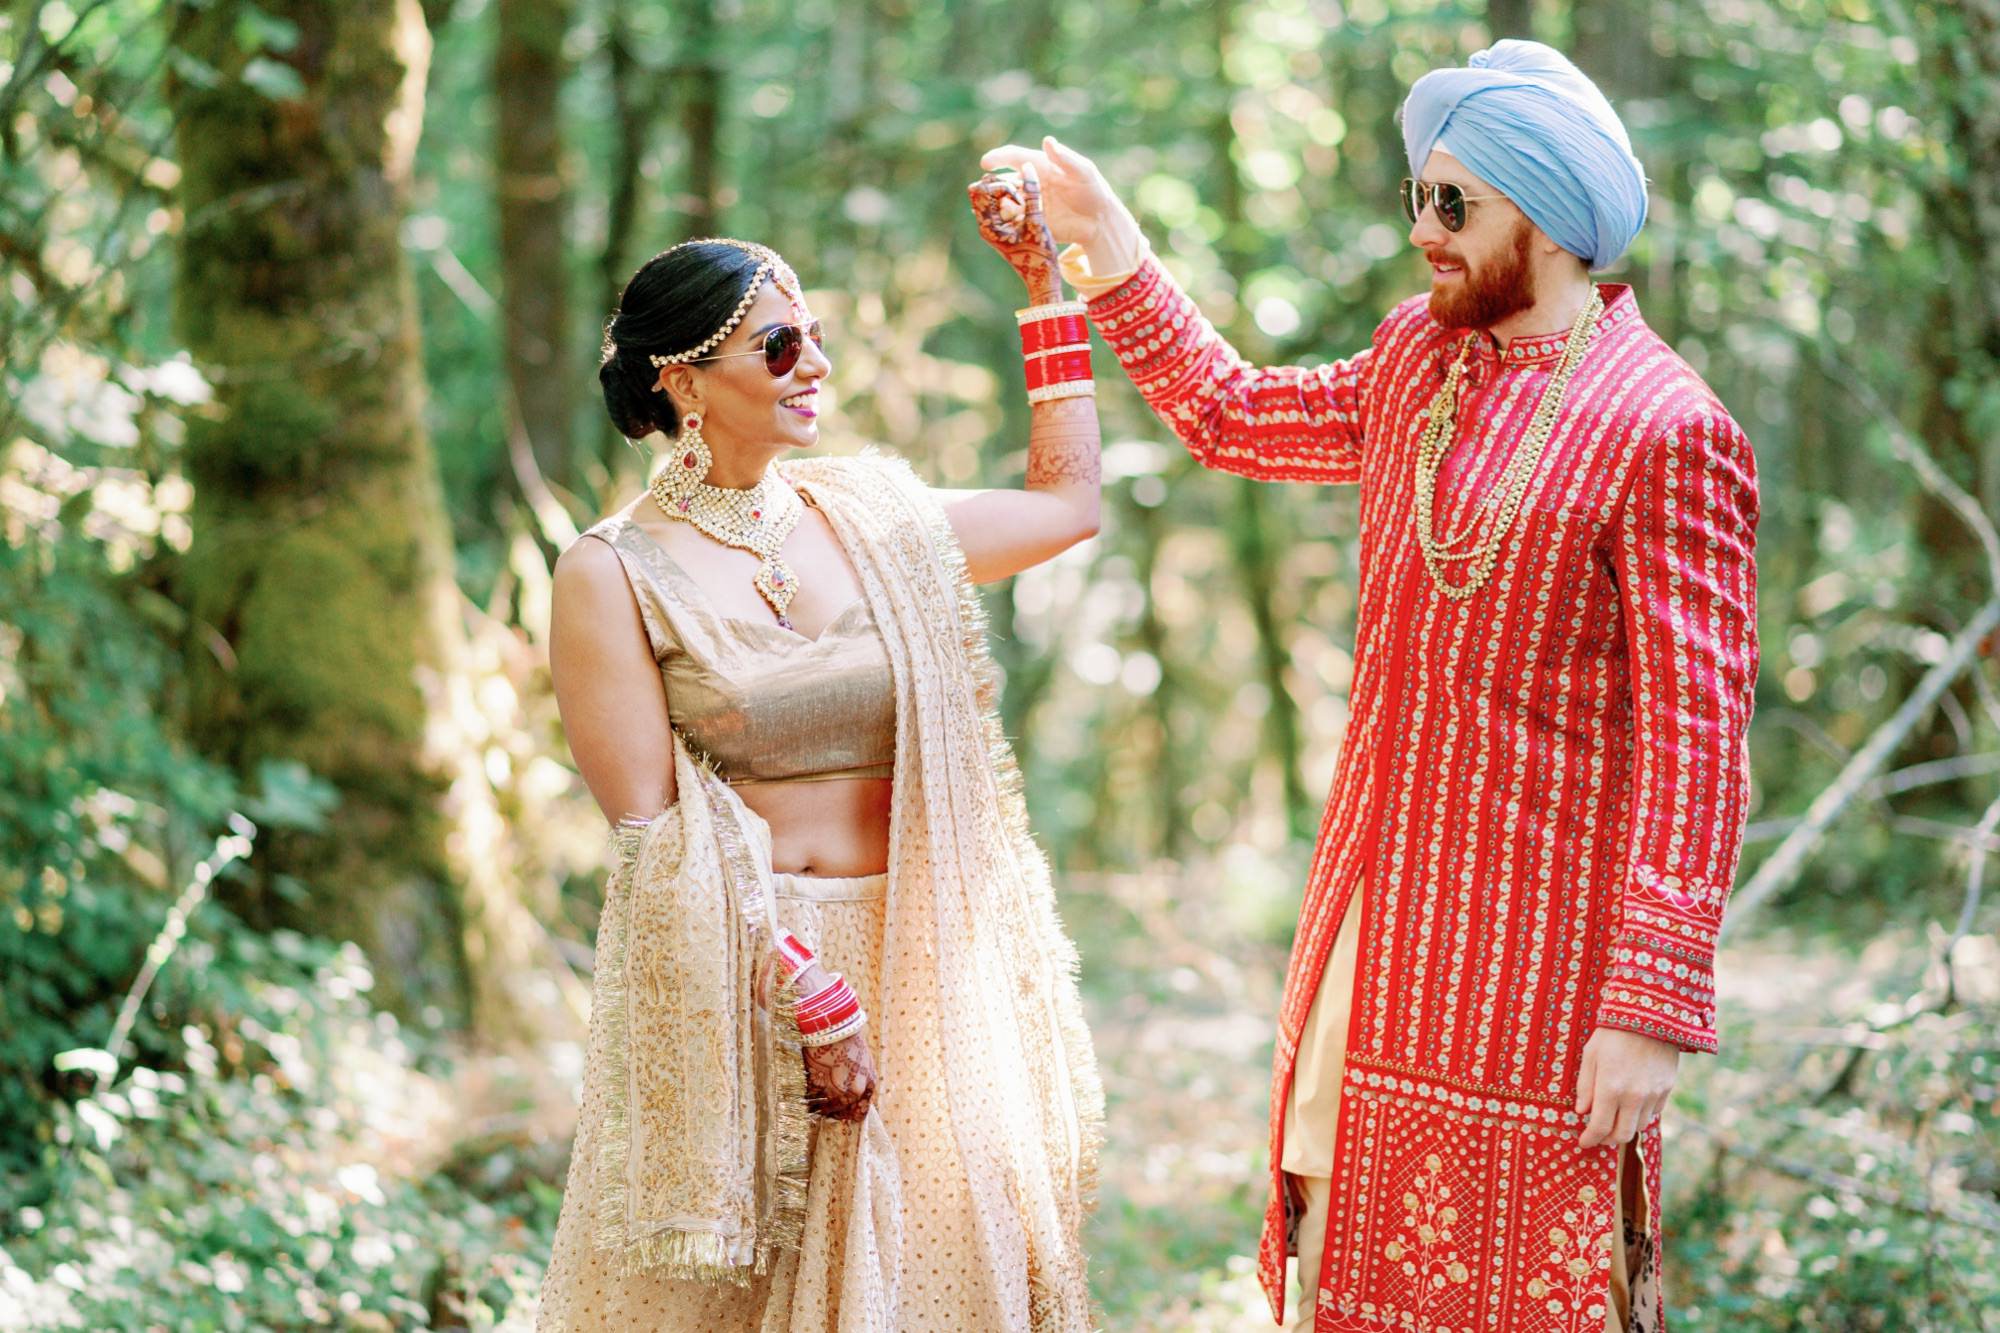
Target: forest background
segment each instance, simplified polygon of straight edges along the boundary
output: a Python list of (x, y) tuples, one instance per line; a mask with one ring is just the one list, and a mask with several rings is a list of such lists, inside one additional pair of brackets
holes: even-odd
[[(887, 446), (946, 486), (1016, 479), (1026, 435), (1009, 270), (978, 243), (963, 201), (980, 149), (1050, 131), (1095, 157), (1208, 314), (1252, 359), (1315, 362), (1362, 347), (1382, 313), (1425, 281), (1392, 195), (1404, 166), (1392, 112), (1415, 76), (1511, 34), (1567, 48), (1621, 106), (1652, 180), (1652, 220), (1621, 267), (1654, 327), (1708, 378), (1757, 444), (1764, 498), (1754, 814), (1722, 968), (1724, 1054), (1689, 1060), (1667, 1121), (1670, 1299), (1683, 1329), (2000, 1328), (2000, 944), (1983, 874), (2000, 841), (2000, 538), (2000, 4), (1993, 0), (1098, 0), (794, 0), (14, 1), (0, 16), (0, 1074), (0, 1327), (243, 1329), (525, 1328), (560, 1198), (602, 865), (602, 824), (568, 763), (545, 675), (549, 564), (578, 529), (637, 491), (646, 461), (605, 423), (593, 381), (601, 328), (626, 274), (658, 247), (717, 231), (771, 242), (803, 273), (836, 360), (828, 447)], [(1112, 1102), (1092, 1271), (1110, 1329), (1264, 1327), (1248, 1266), (1261, 1206), (1270, 1028), (1309, 842), (1346, 718), (1354, 601), (1354, 495), (1201, 475), (1099, 353), (1108, 497), (1101, 537), (988, 593), (1035, 828), (1055, 859)]]

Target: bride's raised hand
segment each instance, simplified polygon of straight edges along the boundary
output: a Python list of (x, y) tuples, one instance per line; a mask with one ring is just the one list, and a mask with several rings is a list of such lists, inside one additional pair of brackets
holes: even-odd
[(989, 172), (968, 186), (968, 195), (982, 236), (1022, 277), (1034, 302), (1052, 301), (1059, 293), (1060, 275), (1056, 246), (1043, 213), (1039, 180), (1032, 164), (1026, 164), (1019, 175), (1005, 175)]

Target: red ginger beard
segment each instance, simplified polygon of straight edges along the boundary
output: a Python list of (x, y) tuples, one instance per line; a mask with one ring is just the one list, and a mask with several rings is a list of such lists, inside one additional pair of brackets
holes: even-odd
[(1516, 218), (1513, 235), (1497, 245), (1491, 258), (1474, 267), (1461, 255), (1447, 251), (1432, 253), (1431, 260), (1461, 265), (1462, 277), (1456, 284), (1433, 287), (1429, 302), (1430, 315), (1443, 327), (1485, 330), (1534, 304), (1535, 296), (1529, 268), (1535, 227), (1525, 218)]

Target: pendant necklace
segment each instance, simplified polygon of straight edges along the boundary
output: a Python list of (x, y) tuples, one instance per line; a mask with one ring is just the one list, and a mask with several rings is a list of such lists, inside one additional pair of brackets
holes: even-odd
[(685, 521), (721, 544), (753, 553), (760, 561), (752, 584), (775, 613), (781, 628), (793, 629), (787, 612), (797, 589), (797, 576), (778, 553), (800, 521), (805, 507), (797, 493), (769, 468), (754, 488), (736, 489), (714, 486), (704, 480), (713, 459), (699, 432), (700, 416), (688, 415), (669, 463), (654, 477), (649, 489), (658, 508), (670, 518)]

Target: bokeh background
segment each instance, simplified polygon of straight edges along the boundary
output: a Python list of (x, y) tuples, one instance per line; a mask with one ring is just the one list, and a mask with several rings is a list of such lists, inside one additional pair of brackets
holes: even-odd
[[(1253, 359), (1313, 363), (1360, 348), (1389, 306), (1425, 283), (1392, 193), (1405, 170), (1392, 114), (1410, 80), (1508, 34), (1558, 42), (1615, 98), (1652, 178), (1652, 221), (1615, 275), (1749, 429), (1762, 464), (1762, 672), (1752, 744), (1756, 803), (1722, 971), (1724, 1054), (1689, 1060), (1667, 1121), (1670, 1300), (1685, 1330), (2000, 1328), (2000, 914), (1982, 880), (2000, 840), (2000, 376), (2000, 4), (1993, 0), (951, 0), (66, 0), (16, 0), (0, 18), (0, 1326), (183, 1330), (527, 1328), (567, 1156), (603, 854), (602, 824), (567, 760), (544, 656), (551, 561), (580, 528), (637, 492), (646, 460), (604, 421), (593, 378), (602, 326), (629, 271), (674, 240), (721, 231), (780, 247), (806, 279), (836, 362), (827, 448), (888, 447), (942, 486), (1016, 481), (1026, 433), (1009, 270), (977, 241), (961, 193), (983, 148), (1052, 132), (1097, 159), (1208, 315)], [(1266, 1326), (1248, 1269), (1262, 1201), (1270, 1030), (1309, 842), (1346, 720), (1353, 646), (1355, 495), (1199, 473), (1099, 351), (1107, 492), (1102, 536), (988, 595), (1035, 826), (1056, 862), (1111, 1099), (1103, 1197), (1089, 1239), (1108, 1329), (1231, 1330)]]

